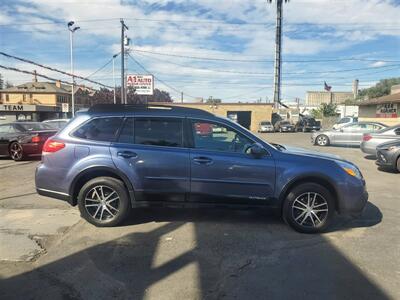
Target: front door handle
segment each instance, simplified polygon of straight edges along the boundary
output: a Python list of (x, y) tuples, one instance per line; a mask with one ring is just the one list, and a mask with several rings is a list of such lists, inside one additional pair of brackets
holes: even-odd
[(134, 152), (130, 151), (119, 151), (121, 152), (117, 152), (117, 156), (119, 156), (125, 158), (136, 158), (137, 156), (138, 155)]
[(197, 164), (203, 164), (208, 165), (213, 163), (213, 160), (207, 157), (195, 157), (194, 159), (193, 157), (193, 161)]

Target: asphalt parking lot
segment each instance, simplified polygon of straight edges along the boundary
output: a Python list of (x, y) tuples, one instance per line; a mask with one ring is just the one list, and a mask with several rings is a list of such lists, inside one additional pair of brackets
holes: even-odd
[(97, 228), (81, 220), (77, 210), (60, 201), (38, 196), (34, 188), (34, 171), (38, 161), (15, 163), (7, 159), (0, 159), (1, 190), (0, 203), (0, 299), (7, 299), (184, 299), (289, 299), (294, 298), (355, 299), (400, 299), (400, 174), (378, 171), (373, 160), (365, 158), (358, 148), (311, 146), (309, 133), (259, 134), (268, 141), (337, 154), (357, 164), (366, 178), (370, 200), (362, 216), (357, 219), (338, 217), (329, 232), (318, 235), (299, 234), (292, 230), (273, 214), (257, 211), (191, 210), (168, 210), (144, 209), (136, 210), (126, 225), (115, 228)]

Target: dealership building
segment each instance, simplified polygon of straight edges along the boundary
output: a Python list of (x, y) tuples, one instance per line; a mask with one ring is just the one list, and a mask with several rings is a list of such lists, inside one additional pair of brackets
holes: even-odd
[(199, 103), (152, 103), (155, 105), (163, 104), (168, 105), (173, 105), (199, 109), (207, 111), (218, 116), (228, 118), (240, 124), (244, 127), (253, 131), (257, 131), (259, 127), (259, 123), (263, 121), (271, 121), (273, 110), (273, 103), (215, 103), (214, 104), (208, 103)]
[(400, 115), (399, 111), (400, 105), (400, 85), (396, 85), (391, 87), (391, 94), (384, 96), (363, 101), (359, 105), (359, 121), (371, 121), (380, 122), (390, 126), (393, 125), (400, 124)]

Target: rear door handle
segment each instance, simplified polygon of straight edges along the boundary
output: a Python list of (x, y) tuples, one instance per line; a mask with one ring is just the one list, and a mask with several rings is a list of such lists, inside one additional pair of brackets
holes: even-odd
[(193, 161), (197, 164), (203, 164), (208, 165), (213, 163), (213, 160), (207, 157), (195, 157), (194, 159), (193, 157)]
[(119, 156), (125, 158), (136, 158), (137, 156), (138, 155), (134, 152), (128, 151), (119, 151), (121, 152), (117, 152), (117, 156)]

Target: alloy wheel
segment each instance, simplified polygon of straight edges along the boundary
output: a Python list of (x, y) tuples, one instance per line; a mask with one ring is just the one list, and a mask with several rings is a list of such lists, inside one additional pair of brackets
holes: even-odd
[(327, 219), (328, 215), (328, 204), (325, 198), (321, 195), (317, 193), (313, 192), (308, 192), (300, 195), (294, 200), (291, 208), (293, 220), (300, 225), (306, 227), (317, 227), (321, 224)]
[(89, 190), (85, 197), (85, 201), (84, 205), (87, 212), (91, 217), (101, 222), (108, 222), (112, 220), (116, 217), (119, 212), (120, 198), (118, 194), (115, 190), (108, 186), (98, 185)]
[(328, 143), (328, 138), (326, 136), (322, 135), (321, 135), (317, 137), (317, 141), (318, 145), (323, 146), (327, 145)]
[(23, 151), (22, 146), (18, 143), (13, 143), (10, 147), (10, 154), (12, 159), (15, 160), (21, 160), (23, 156)]

